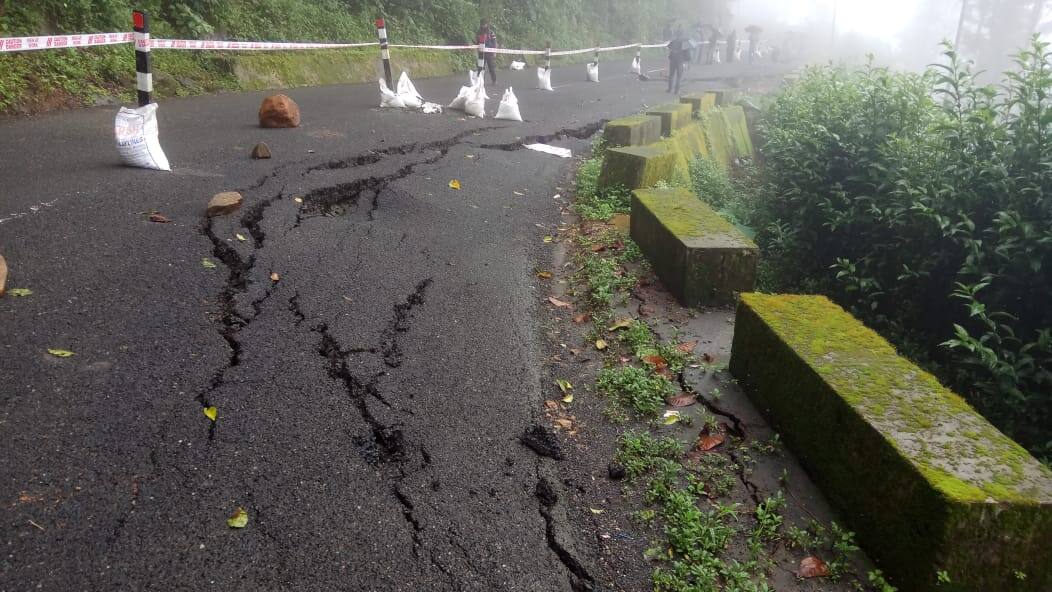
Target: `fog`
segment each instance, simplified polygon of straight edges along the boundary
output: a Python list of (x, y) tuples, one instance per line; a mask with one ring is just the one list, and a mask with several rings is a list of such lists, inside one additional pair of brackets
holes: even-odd
[(917, 71), (940, 58), (940, 42), (959, 40), (960, 54), (976, 63), (978, 69), (998, 73), (1012, 66), (1011, 57), (1036, 31), (1048, 37), (1052, 29), (1052, 0), (728, 0), (729, 21), (720, 25), (726, 30), (740, 30), (749, 25), (763, 26), (766, 41), (781, 54), (811, 61), (861, 62), (871, 53), (879, 63)]

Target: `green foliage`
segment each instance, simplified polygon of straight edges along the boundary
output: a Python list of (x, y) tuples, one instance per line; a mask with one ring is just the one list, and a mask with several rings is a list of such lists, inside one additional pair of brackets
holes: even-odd
[(683, 453), (683, 446), (673, 438), (657, 438), (646, 432), (629, 431), (623, 434), (615, 458), (618, 463), (625, 468), (626, 474), (630, 480), (634, 479), (648, 472), (656, 465), (659, 460), (677, 460)]
[(766, 262), (760, 273), (767, 288), (828, 293), (895, 342), (904, 352), (937, 372), (996, 424), (1039, 454), (1052, 438), (1052, 301), (1052, 134), (1052, 103), (1052, 57), (1046, 44), (1037, 40), (1017, 57), (1017, 69), (1007, 74), (1003, 88), (981, 87), (951, 48), (945, 49), (946, 62), (921, 75), (898, 73), (871, 65), (856, 69), (814, 67), (772, 101), (761, 120), (765, 166), (752, 218)]
[(638, 282), (636, 275), (625, 272), (616, 259), (593, 256), (585, 258), (580, 274), (587, 287), (587, 294), (590, 305), (596, 309), (604, 309), (609, 307), (615, 295), (622, 290), (628, 290)]
[(602, 156), (595, 156), (584, 161), (578, 171), (577, 178), (577, 187), (574, 210), (584, 218), (590, 220), (605, 221), (615, 214), (620, 213), (630, 213), (631, 203), (631, 192), (625, 187), (613, 187), (599, 188), (598, 181), (602, 165)]
[(668, 378), (655, 374), (648, 369), (628, 366), (613, 368), (605, 368), (600, 371), (597, 380), (597, 388), (599, 392), (610, 397), (612, 402), (619, 407), (632, 409), (638, 414), (643, 416), (654, 415), (664, 407), (666, 398), (675, 393), (675, 387)]

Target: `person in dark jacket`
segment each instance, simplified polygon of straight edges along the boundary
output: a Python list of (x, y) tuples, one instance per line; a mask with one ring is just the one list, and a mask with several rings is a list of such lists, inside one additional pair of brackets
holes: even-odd
[[(497, 37), (491, 26), (486, 19), (482, 19), (478, 33), (477, 43), (483, 44), (488, 48), (498, 48)], [(496, 67), (496, 54), (488, 52), (484, 54), (485, 66), (489, 72), (492, 84), (496, 85), (497, 80)]]
[(679, 93), (685, 66), (690, 60), (691, 50), (691, 41), (684, 36), (682, 27), (677, 27), (675, 36), (669, 43), (668, 47), (669, 69), (669, 82), (667, 92), (672, 93), (672, 92)]

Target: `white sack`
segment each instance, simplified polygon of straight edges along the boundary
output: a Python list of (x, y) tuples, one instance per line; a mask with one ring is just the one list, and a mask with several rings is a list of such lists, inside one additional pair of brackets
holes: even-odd
[(639, 57), (634, 57), (632, 63), (631, 68), (631, 72), (636, 75), (641, 74), (641, 61)]
[(419, 93), (413, 84), (405, 71), (403, 71), (398, 81), (397, 88), (397, 94), (406, 108), (415, 109), (420, 108), (425, 102), (423, 98)]
[(389, 88), (384, 79), (379, 79), (379, 83), (381, 96), (380, 108), (405, 108), (405, 104), (402, 98)]
[(474, 87), (479, 79), (479, 73), (477, 69), (473, 69), (469, 71), (469, 86)]
[(443, 107), (435, 103), (425, 102), (421, 107), (422, 113), (427, 114), (441, 114), (443, 111)]
[(465, 113), (471, 116), (480, 118), (484, 118), (485, 114), (485, 102), (488, 97), (485, 90), (484, 77), (479, 76), (476, 85), (471, 89), (467, 96), (464, 108)]
[(512, 61), (510, 64), (510, 70), (524, 70), (526, 67), (526, 63), (521, 61)]
[(538, 81), (538, 89), (542, 90), (553, 91), (551, 84), (551, 70), (540, 66), (537, 71)]
[(467, 87), (461, 87), (457, 97), (452, 102), (447, 105), (447, 109), (458, 110), (464, 110), (469, 95), (475, 86), (469, 86)]
[(168, 159), (159, 145), (159, 131), (156, 117), (157, 103), (152, 103), (143, 107), (132, 109), (122, 107), (117, 114), (115, 122), (115, 137), (117, 149), (124, 164), (136, 167), (166, 171), (171, 171)]
[(591, 62), (587, 64), (587, 77), (588, 81), (593, 82), (599, 82), (599, 66), (598, 62)]
[(511, 87), (509, 87), (504, 94), (498, 109), (495, 119), (509, 120), (523, 122), (520, 112), (517, 99)]

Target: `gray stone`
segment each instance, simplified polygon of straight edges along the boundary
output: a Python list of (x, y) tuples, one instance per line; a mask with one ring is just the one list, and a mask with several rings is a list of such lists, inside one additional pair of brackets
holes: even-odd
[(252, 151), (251, 155), (253, 159), (270, 159), (272, 155), (271, 151), (266, 143), (262, 142), (256, 144)]
[(215, 195), (209, 203), (207, 210), (207, 216), (212, 217), (224, 215), (231, 213), (239, 209), (243, 202), (243, 198), (241, 194), (237, 192), (223, 192)]

